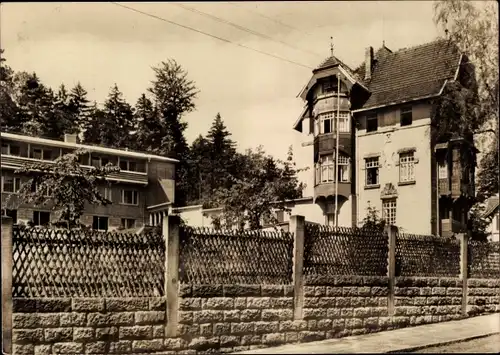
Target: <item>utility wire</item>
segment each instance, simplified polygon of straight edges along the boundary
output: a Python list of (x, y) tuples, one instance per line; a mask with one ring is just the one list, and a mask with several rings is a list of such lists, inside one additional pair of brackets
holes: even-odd
[(240, 8), (248, 12), (253, 13), (263, 18), (267, 19), (276, 23), (284, 27), (286, 27), (295, 31), (300, 32), (307, 35), (307, 36), (311, 36), (313, 35), (309, 33), (292, 26), (276, 19), (265, 15), (257, 11), (245, 8), (239, 3), (235, 3), (231, 2), (227, 4), (229, 4)]
[(286, 42), (279, 40), (275, 39), (271, 37), (256, 31), (252, 30), (229, 21), (191, 7), (183, 5), (179, 3), (169, 3), (171, 4), (200, 15), (208, 17), (214, 20), (231, 26), (240, 30), (254, 35), (271, 41), (276, 42), (291, 48), (316, 56), (320, 56), (319, 54), (311, 51), (301, 49)]
[(247, 49), (277, 59), (299, 66), (309, 69), (314, 69), (313, 67), (291, 60), (269, 53), (240, 44), (229, 40), (197, 29), (184, 25), (178, 23), (158, 16), (153, 14), (149, 13), (115, 2), (110, 2), (112, 4), (149, 17), (186, 29), (196, 32), (227, 43), (233, 44), (239, 47)]

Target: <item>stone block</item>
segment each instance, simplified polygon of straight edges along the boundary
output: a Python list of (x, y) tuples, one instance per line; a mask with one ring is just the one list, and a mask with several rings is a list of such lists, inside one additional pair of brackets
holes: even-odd
[(179, 297), (191, 297), (193, 296), (192, 291), (193, 289), (191, 285), (189, 284), (181, 283), (179, 286)]
[(72, 341), (73, 339), (73, 328), (51, 328), (47, 329), (44, 329), (44, 335), (45, 341), (51, 343)]
[(105, 300), (102, 298), (73, 298), (71, 307), (73, 311), (78, 312), (103, 312), (105, 309)]
[(351, 300), (351, 307), (356, 308), (360, 307), (364, 307), (365, 306), (365, 302), (366, 298), (364, 297), (352, 297)]
[(107, 298), (105, 303), (106, 311), (109, 312), (137, 311), (145, 311), (149, 310), (149, 300), (142, 298)]
[(37, 299), (29, 298), (18, 298), (16, 297), (12, 299), (12, 312), (15, 313), (33, 313), (37, 312)]
[(265, 321), (278, 321), (289, 320), (293, 319), (293, 311), (290, 309), (268, 309), (266, 310), (262, 310), (262, 320)]
[(18, 355), (33, 355), (35, 350), (35, 345), (31, 344), (13, 344), (13, 354)]
[(82, 354), (83, 352), (83, 343), (69, 342), (64, 342), (62, 343), (54, 343), (52, 349), (54, 354)]
[(251, 297), (247, 298), (247, 308), (252, 309), (266, 309), (271, 308), (271, 298), (269, 297)]
[(13, 328), (24, 329), (36, 328), (41, 327), (58, 327), (60, 323), (60, 314), (48, 314), (26, 313), (13, 313)]
[(204, 337), (211, 337), (214, 335), (213, 328), (214, 328), (212, 323), (208, 323), (206, 324), (200, 324), (200, 335)]
[(183, 311), (196, 310), (197, 310), (201, 309), (202, 305), (202, 298), (183, 298), (179, 300), (179, 309)]
[(132, 351), (137, 352), (141, 351), (144, 352), (160, 351), (164, 349), (164, 343), (163, 339), (154, 339), (152, 340), (136, 340), (132, 342)]
[(72, 326), (81, 327), (86, 325), (87, 323), (87, 314), (85, 313), (64, 313), (60, 314), (60, 326), (67, 327)]
[(278, 298), (270, 298), (270, 307), (273, 308), (287, 308), (292, 309), (293, 307), (293, 298), (291, 297), (280, 297)]
[(242, 297), (236, 297), (238, 298), (234, 298), (234, 308), (237, 309), (246, 309), (247, 307), (247, 302), (246, 298)]
[(165, 312), (159, 311), (137, 311), (139, 312), (135, 312), (135, 323), (138, 325), (155, 324), (164, 323), (165, 319)]
[(293, 285), (284, 285), (284, 296), (287, 297), (294, 297), (295, 290)]
[(433, 287), (432, 290), (432, 295), (435, 296), (445, 296), (446, 294), (446, 288), (444, 287)]
[(336, 307), (341, 308), (346, 308), (351, 306), (351, 298), (349, 297), (338, 297), (336, 300)]
[(336, 298), (334, 297), (323, 297), (319, 298), (319, 304), (318, 302), (319, 308), (332, 308), (336, 307)]
[[(222, 335), (231, 334), (231, 324), (225, 323), (215, 323), (213, 327), (213, 334), (216, 336)], [(247, 324), (245, 323), (234, 323), (237, 324)], [(253, 322), (248, 324), (252, 324), (253, 326)]]
[(88, 354), (103, 354), (107, 352), (107, 348), (109, 347), (107, 342), (91, 342), (89, 343), (85, 343), (85, 353)]
[(315, 287), (313, 286), (304, 286), (304, 297), (315, 297)]
[(240, 338), (236, 336), (230, 335), (223, 335), (221, 336), (220, 337), (220, 346), (223, 347), (234, 347), (240, 345)]
[(228, 285), (223, 285), (223, 293), (224, 297), (245, 297), (252, 296), (256, 297), (261, 296), (261, 286), (259, 285), (232, 284), (226, 284)]
[(91, 327), (77, 327), (73, 328), (73, 340), (76, 341), (91, 341), (95, 339), (95, 329)]
[(17, 344), (30, 343), (43, 343), (44, 337), (43, 329), (12, 329), (12, 342)]
[(378, 298), (376, 297), (366, 297), (365, 300), (365, 306), (368, 307), (377, 307), (378, 305)]
[(341, 309), (337, 308), (331, 308), (327, 309), (327, 317), (332, 319), (339, 318), (341, 315)]
[(288, 343), (293, 343), (298, 342), (298, 333), (296, 332), (287, 332), (289, 333), (285, 333), (285, 342)]
[(461, 296), (462, 294), (462, 288), (456, 287), (450, 287), (446, 289), (446, 295), (449, 296)]
[(134, 325), (134, 312), (121, 312), (119, 313), (105, 313), (107, 314), (99, 313), (89, 313), (87, 316), (87, 326), (119, 326)]
[(345, 297), (354, 297), (358, 295), (358, 287), (343, 287), (343, 291), (342, 295)]
[(153, 326), (153, 338), (160, 338), (164, 337), (164, 325), (157, 325)]
[(439, 305), (451, 305), (452, 301), (452, 297), (439, 297), (438, 304)]
[(109, 342), (109, 353), (116, 354), (122, 354), (130, 352), (132, 349), (132, 341), (125, 341)]
[(329, 330), (332, 328), (333, 320), (329, 319), (322, 319), (317, 321), (317, 328), (320, 330)]
[(262, 336), (260, 335), (246, 334), (248, 335), (243, 335), (241, 338), (241, 345), (254, 345), (261, 344), (262, 340)]
[(227, 310), (222, 312), (224, 312), (224, 322), (238, 322), (240, 321), (241, 311), (239, 310)]
[(371, 309), (371, 314), (372, 316), (376, 316), (383, 317), (388, 316), (388, 308), (386, 307), (374, 307), (372, 308)]
[(392, 325), (398, 327), (405, 327), (409, 325), (410, 323), (410, 318), (407, 316), (395, 316), (392, 321)]
[(95, 331), (95, 336), (96, 340), (109, 341), (118, 340), (119, 335), (117, 327), (104, 327), (102, 328), (96, 328)]
[(364, 318), (363, 325), (364, 327), (370, 329), (375, 329), (379, 327), (379, 325), (378, 321), (379, 321), (378, 317), (370, 317), (365, 319)]
[(391, 317), (379, 317), (379, 320), (378, 320), (380, 328), (385, 329), (389, 328), (392, 324)]
[(308, 326), (307, 324), (307, 330), (318, 330), (317, 324), (317, 320), (315, 319), (311, 319), (313, 320), (308, 320), (307, 322)]
[(318, 308), (320, 299), (319, 297), (304, 297), (304, 304), (303, 306), (307, 308)]
[(356, 308), (355, 307), (353, 316), (357, 318), (366, 318), (370, 317), (371, 313), (371, 309), (369, 308)]
[(428, 296), (432, 295), (432, 288), (430, 287), (424, 287), (420, 289), (420, 296)]
[(230, 310), (234, 308), (234, 300), (233, 298), (225, 297), (213, 297), (211, 298), (203, 299), (202, 304), (202, 309), (207, 310)]
[(405, 306), (414, 305), (414, 298), (408, 297), (396, 296), (395, 299), (395, 306)]
[(52, 345), (48, 344), (44, 344), (46, 345), (35, 345), (34, 350), (34, 355), (52, 355)]
[(261, 285), (261, 296), (267, 297), (265, 296), (278, 297), (283, 297), (284, 295), (284, 286), (282, 285)]
[(200, 324), (203, 323), (213, 323), (222, 322), (224, 318), (224, 312), (220, 310), (205, 310), (201, 311), (194, 311), (193, 314), (193, 319), (194, 323)]
[(439, 279), (439, 286), (442, 287), (456, 287), (459, 280), (460, 279), (454, 278), (443, 278)]
[(327, 314), (327, 313), (326, 309), (316, 308), (304, 308), (303, 311), (303, 318), (304, 320), (313, 319), (326, 318)]
[[(165, 311), (166, 309), (166, 302), (165, 298), (153, 298), (149, 299), (149, 310), (154, 311)], [(185, 299), (185, 298), (180, 298), (180, 303)], [(188, 299), (190, 299), (191, 298), (186, 298)]]
[(188, 347), (192, 349), (194, 349), (198, 351), (204, 351), (209, 349), (214, 350), (220, 348), (220, 338), (218, 337), (205, 338), (205, 337), (194, 338), (189, 344)]
[(151, 325), (146, 325), (148, 326), (133, 326), (129, 327), (125, 326), (119, 328), (119, 336), (120, 340), (146, 339), (152, 339), (153, 333), (153, 329)]
[(279, 322), (279, 331), (282, 332), (296, 331), (305, 330), (307, 329), (307, 321), (303, 320), (289, 320), (285, 321)]
[(256, 321), (261, 319), (261, 313), (262, 311), (258, 309), (244, 309), (246, 310), (241, 310), (240, 316), (240, 320), (243, 322)]
[(362, 328), (363, 324), (363, 320), (358, 318), (349, 318), (345, 320), (345, 327), (348, 329), (353, 329)]
[[(254, 332), (255, 331), (256, 323), (250, 322), (248, 323), (231, 323), (230, 326), (230, 333), (233, 334), (242, 334), (240, 335), (250, 334)], [(264, 322), (256, 322), (260, 324), (259, 325)], [(213, 333), (217, 336), (218, 334)], [(270, 324), (268, 323), (263, 323), (266, 324)]]
[(326, 337), (325, 331), (302, 331), (298, 333), (298, 338), (299, 342), (308, 342), (324, 340)]
[(36, 306), (36, 312), (42, 313), (71, 312), (72, 310), (72, 302), (71, 298), (48, 298), (46, 299), (37, 299)]
[(223, 286), (221, 285), (193, 285), (192, 288), (192, 296), (195, 297), (222, 297), (223, 295)]
[[(279, 330), (279, 322), (275, 321), (276, 322), (268, 322), (260, 321), (254, 323), (254, 330), (255, 334), (262, 334), (277, 333)], [(242, 324), (244, 323), (239, 323)]]
[(271, 345), (271, 346), (283, 344), (285, 341), (285, 334), (279, 333), (272, 333), (270, 334), (264, 334), (262, 338), (262, 343), (267, 345)]
[(327, 286), (326, 289), (326, 296), (329, 297), (337, 297), (342, 296), (343, 289), (342, 288), (342, 287)]
[(381, 307), (388, 307), (388, 298), (386, 297), (378, 297), (379, 305)]
[(349, 318), (354, 316), (354, 309), (352, 308), (343, 308), (339, 310), (341, 311), (341, 317), (345, 318)]
[(345, 325), (345, 320), (343, 319), (334, 319), (332, 322), (332, 329), (337, 331), (338, 330), (344, 329)]
[(427, 298), (425, 297), (414, 297), (413, 299), (415, 307), (416, 306), (423, 306), (427, 304)]

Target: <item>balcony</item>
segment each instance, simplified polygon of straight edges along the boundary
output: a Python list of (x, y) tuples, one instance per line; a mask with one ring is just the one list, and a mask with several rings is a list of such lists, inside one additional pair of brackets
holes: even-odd
[[(327, 152), (332, 151), (336, 148), (336, 138), (335, 140), (336, 134), (334, 133), (330, 133), (326, 134), (320, 134), (314, 138), (314, 149), (315, 153)], [(345, 151), (350, 152), (352, 143), (351, 133), (345, 132), (339, 132), (339, 148)]]
[[(335, 182), (329, 182), (325, 183), (321, 183), (314, 186), (314, 195), (315, 199), (322, 196), (326, 198), (329, 196), (335, 196)], [(349, 198), (351, 191), (351, 182), (338, 182), (338, 195), (343, 196)]]
[(441, 219), (441, 234), (443, 237), (447, 237), (452, 235), (453, 234), (458, 233), (462, 233), (466, 232), (466, 225), (454, 219)]
[[(148, 181), (148, 177), (147, 173), (143, 172), (125, 171), (121, 171), (117, 173), (110, 174), (105, 178), (109, 180), (136, 184), (147, 185)], [(27, 163), (39, 163), (41, 162), (52, 163), (52, 161), (46, 160), (41, 160), (30, 158), (17, 156), (7, 155), (1, 154), (1, 163), (2, 169), (17, 169), (21, 167)], [(83, 168), (90, 169), (93, 167), (82, 165)]]

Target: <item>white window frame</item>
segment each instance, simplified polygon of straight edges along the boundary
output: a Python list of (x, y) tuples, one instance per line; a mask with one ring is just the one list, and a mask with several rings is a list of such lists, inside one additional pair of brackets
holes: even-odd
[[(335, 116), (334, 112), (332, 111), (327, 111), (329, 112), (324, 112), (319, 114), (320, 128), (320, 134), (327, 134), (332, 133), (334, 132)], [(330, 132), (325, 132), (325, 124), (326, 120), (330, 122)]]
[(415, 158), (414, 153), (412, 150), (411, 152), (399, 153), (399, 170), (400, 182), (415, 182)]
[(7, 150), (4, 154), (2, 151), (2, 154), (9, 155), (13, 155), (12, 152), (12, 146), (17, 147), (19, 150), (19, 154), (14, 154), (14, 156), (20, 156), (21, 154), (20, 150), (21, 147), (17, 145), (12, 145), (11, 143), (7, 143), (3, 142), (2, 145), (2, 150), (4, 146), (5, 148), (6, 146)]
[[(136, 228), (137, 222), (137, 220), (132, 218), (121, 218), (121, 224), (122, 228), (127, 229), (131, 229)], [(133, 225), (131, 227), (127, 227), (126, 222), (127, 221), (133, 221)]]
[(106, 165), (107, 164), (109, 163), (109, 159), (107, 158), (102, 157), (98, 156), (92, 156), (91, 154), (90, 159), (89, 163), (91, 165), (89, 166), (96, 167), (93, 164), (93, 160), (98, 160), (99, 162), (99, 166), (95, 168), (100, 168), (104, 166), (103, 163), (103, 159), (107, 161)]
[(105, 187), (104, 190), (104, 198), (105, 198), (111, 202), (112, 202), (112, 189), (108, 187)]
[[(377, 132), (378, 130), (378, 114), (376, 113), (372, 113), (374, 114), (367, 115), (366, 118), (366, 132), (368, 133), (373, 132)], [(368, 121), (370, 121), (371, 120), (376, 122), (376, 129), (370, 130), (368, 128)]]
[[(341, 182), (350, 182), (350, 158), (347, 156), (343, 154), (339, 154), (338, 161), (338, 181)], [(347, 176), (344, 180), (344, 172)]]
[(386, 199), (382, 200), (382, 217), (386, 222), (387, 224), (392, 225), (396, 225), (397, 207), (397, 203), (396, 199), (392, 198), (390, 199)]
[(448, 177), (448, 164), (446, 160), (447, 159), (444, 159), (441, 161), (438, 160), (438, 179), (447, 179)]
[[(350, 131), (350, 113), (345, 111), (341, 111), (339, 114), (338, 119), (339, 117), (339, 132), (344, 133), (349, 133)], [(335, 116), (337, 116), (336, 113)]]
[[(21, 185), (21, 180), (19, 177), (7, 176), (1, 176), (1, 192), (3, 193), (7, 193), (16, 194), (19, 192)], [(5, 178), (12, 178), (13, 180), (13, 191), (6, 191), (4, 185), (5, 187)]]
[[(33, 219), (32, 221), (34, 225), (38, 226), (42, 226), (42, 224), (40, 224), (40, 213), (48, 213), (49, 217), (49, 224), (51, 221), (51, 215), (50, 211), (36, 210), (34, 210), (33, 213)], [(37, 213), (39, 214), (38, 219), (39, 224), (35, 224), (35, 213)]]
[[(93, 230), (101, 232), (107, 232), (109, 229), (109, 217), (107, 216), (102, 216), (94, 215), (93, 218), (92, 225), (92, 230)], [(99, 221), (100, 219), (104, 219), (105, 217), (107, 220), (107, 229), (99, 229)], [(97, 218), (97, 226), (98, 228), (96, 229), (93, 228), (94, 226), (94, 219)]]
[(320, 167), (320, 180), (319, 178), (320, 183), (325, 183), (334, 182), (335, 180), (335, 163), (334, 158), (332, 154), (328, 154), (330, 155), (324, 155), (320, 157), (319, 165)]
[[(374, 157), (370, 158), (365, 158), (365, 168), (366, 172), (365, 177), (365, 186), (378, 186), (379, 184), (380, 166), (378, 157)], [(370, 169), (374, 169), (375, 167), (377, 170), (376, 179), (376, 183), (374, 184), (369, 184), (368, 174), (369, 174)]]
[[(53, 160), (51, 156), (52, 155), (52, 150), (44, 148), (33, 147), (32, 151), (33, 153), (33, 159), (50, 161)], [(34, 154), (36, 150), (39, 150), (41, 153), (41, 157), (39, 158), (35, 158), (34, 155), (36, 154)], [(51, 157), (47, 158), (47, 153), (50, 152), (51, 154), (48, 155)], [(10, 151), (10, 148), (9, 149)]]
[[(413, 123), (413, 108), (410, 104), (410, 106), (407, 106), (401, 107), (400, 112), (400, 126), (411, 126)], [(403, 115), (409, 113), (411, 116), (411, 122), (408, 124), (402, 124), (403, 122)]]
[[(138, 172), (137, 166), (137, 162), (132, 160), (126, 159), (121, 159), (120, 157), (119, 163), (119, 167), (121, 171), (125, 171)], [(136, 168), (135, 170), (130, 170), (130, 163), (134, 163)], [(123, 161), (124, 163), (125, 161), (127, 169), (122, 169), (121, 165)]]
[[(121, 204), (126, 205), (138, 206), (139, 204), (139, 192), (136, 190), (130, 190), (122, 189), (121, 194)], [(132, 192), (132, 203), (125, 202), (125, 192)], [(134, 200), (134, 196), (135, 198), (135, 203)]]

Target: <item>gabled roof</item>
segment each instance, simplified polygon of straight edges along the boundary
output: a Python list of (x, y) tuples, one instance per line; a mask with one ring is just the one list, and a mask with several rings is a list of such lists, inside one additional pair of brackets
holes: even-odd
[[(446, 81), (454, 79), (461, 59), (461, 54), (456, 46), (448, 40), (438, 40), (426, 44), (393, 52), (384, 46), (377, 51), (374, 56), (376, 60), (373, 67), (371, 79), (365, 82), (371, 94), (361, 110), (409, 101), (421, 98), (438, 95)], [(365, 77), (365, 62), (359, 66), (355, 72), (362, 81)]]

